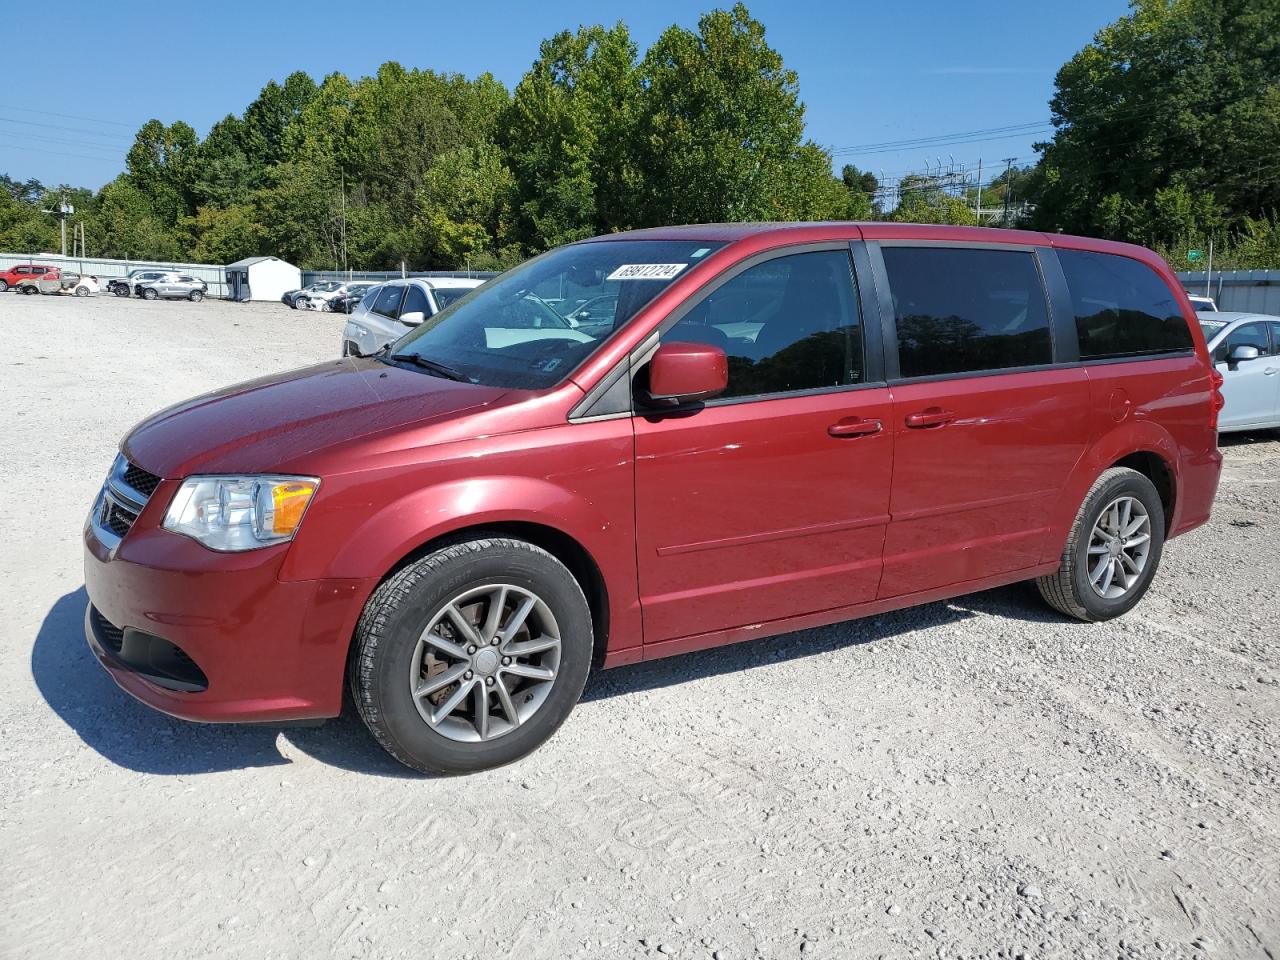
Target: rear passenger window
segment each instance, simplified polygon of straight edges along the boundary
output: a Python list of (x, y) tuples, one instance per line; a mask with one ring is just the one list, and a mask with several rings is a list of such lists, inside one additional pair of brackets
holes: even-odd
[(900, 375), (905, 378), (992, 370), (1052, 363), (1052, 347), (1045, 296), (1033, 254), (1029, 252), (950, 247), (886, 247), (882, 250), (893, 299), (898, 342)]
[(1190, 351), (1192, 342), (1186, 319), (1171, 290), (1151, 268), (1137, 260), (1117, 255), (1074, 250), (1058, 250), (1058, 256), (1071, 292), (1082, 360)]
[(848, 253), (843, 250), (802, 253), (772, 259), (747, 269), (708, 294), (663, 336), (663, 342), (696, 342), (720, 347), (728, 356), (729, 380), (722, 397), (754, 396), (855, 384), (862, 381), (863, 345)]

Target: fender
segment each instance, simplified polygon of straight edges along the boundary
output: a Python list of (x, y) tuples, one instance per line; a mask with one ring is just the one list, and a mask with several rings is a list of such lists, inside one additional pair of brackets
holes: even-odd
[(281, 571), (281, 579), (346, 579), (382, 577), (403, 557), (431, 541), (460, 529), (504, 522), (526, 522), (556, 529), (580, 543), (594, 558), (602, 548), (604, 538), (619, 536), (615, 521), (577, 495), (545, 479), (514, 476), (491, 476), (457, 479), (417, 489), (377, 509), (350, 533), (320, 568), (291, 556)]
[(1168, 528), (1176, 529), (1183, 499), (1178, 493), (1181, 486), (1180, 458), (1177, 444), (1166, 429), (1152, 421), (1133, 419), (1114, 425), (1099, 438), (1091, 443), (1085, 454), (1075, 466), (1061, 490), (1059, 501), (1053, 512), (1051, 533), (1042, 559), (1047, 562), (1058, 558), (1085, 496), (1100, 474), (1118, 461), (1134, 453), (1150, 452), (1159, 455), (1172, 474), (1175, 492), (1173, 516)]

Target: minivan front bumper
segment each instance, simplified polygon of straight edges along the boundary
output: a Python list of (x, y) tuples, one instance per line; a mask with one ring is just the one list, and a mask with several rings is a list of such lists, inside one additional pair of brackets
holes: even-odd
[(120, 687), (146, 705), (181, 719), (210, 722), (291, 721), (336, 716), (341, 710), (346, 655), (357, 618), (375, 582), (363, 580), (282, 581), (277, 577), (289, 545), (242, 553), (216, 553), (183, 536), (159, 529), (135, 527), (115, 546), (103, 544), (90, 523), (85, 526), (84, 582), (90, 601), (85, 620), (86, 639), (95, 656)]

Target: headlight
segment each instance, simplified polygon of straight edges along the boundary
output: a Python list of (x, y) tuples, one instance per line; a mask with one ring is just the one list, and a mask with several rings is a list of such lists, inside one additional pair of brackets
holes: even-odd
[(170, 505), (163, 523), (165, 529), (191, 537), (211, 549), (219, 551), (246, 551), (292, 540), (319, 483), (317, 478), (285, 476), (194, 476), (184, 481)]

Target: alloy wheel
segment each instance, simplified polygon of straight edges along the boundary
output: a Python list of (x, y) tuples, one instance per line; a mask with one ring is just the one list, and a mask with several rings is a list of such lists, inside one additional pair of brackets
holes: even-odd
[(506, 735), (530, 719), (546, 701), (558, 672), (561, 655), (560, 630), (548, 605), (532, 591), (503, 582), (474, 588), (455, 597), (435, 613), (418, 639), (410, 664), (409, 681), (413, 702), (425, 722), (435, 731), (452, 740), (466, 742), (488, 741)]
[(1111, 600), (1122, 598), (1138, 583), (1146, 567), (1151, 547), (1151, 519), (1145, 506), (1136, 497), (1125, 495), (1114, 500), (1103, 509), (1092, 530), (1087, 549), (1088, 577), (1091, 587), (1101, 597)]

